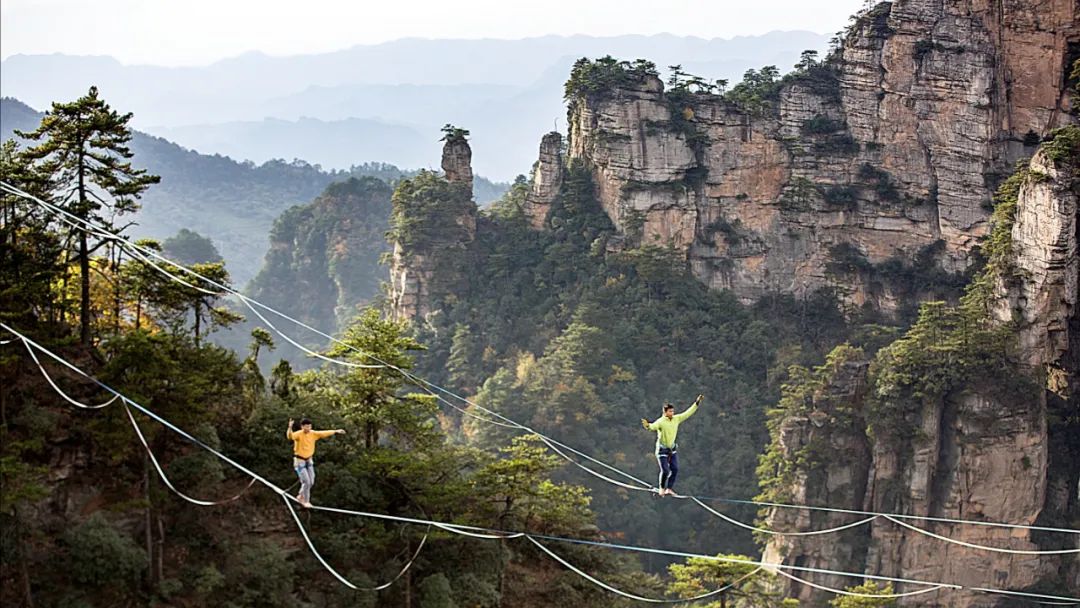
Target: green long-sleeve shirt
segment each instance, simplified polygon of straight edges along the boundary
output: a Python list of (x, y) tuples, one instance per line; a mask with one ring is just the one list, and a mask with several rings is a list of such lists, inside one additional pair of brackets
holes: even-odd
[(670, 419), (663, 415), (655, 421), (649, 424), (648, 429), (657, 432), (657, 451), (660, 447), (671, 448), (675, 445), (679, 424), (689, 418), (697, 411), (698, 403), (696, 402), (685, 411), (675, 415)]

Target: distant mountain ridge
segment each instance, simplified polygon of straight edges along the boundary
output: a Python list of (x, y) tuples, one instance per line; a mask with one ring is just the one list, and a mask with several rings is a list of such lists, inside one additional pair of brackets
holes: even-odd
[[(211, 239), (224, 257), (235, 283), (242, 285), (252, 278), (262, 265), (270, 231), (275, 219), (288, 208), (310, 202), (332, 183), (351, 177), (373, 176), (390, 183), (415, 172), (384, 163), (371, 163), (355, 166), (347, 171), (328, 171), (302, 160), (273, 159), (261, 164), (236, 161), (226, 156), (200, 154), (161, 138), (136, 131), (131, 144), (136, 164), (162, 176), (161, 183), (150, 188), (144, 196), (132, 235), (164, 239), (184, 228), (193, 230)], [(16, 129), (25, 131), (35, 129), (43, 114), (17, 99), (1, 98), (0, 103), (0, 141), (13, 137)], [(507, 186), (477, 177), (475, 194), (478, 202), (489, 202), (501, 195)], [(123, 107), (108, 99), (119, 110)]]
[[(803, 49), (825, 47), (828, 36), (798, 31), (713, 40), (667, 35), (602, 37), (550, 36), (517, 40), (402, 40), (313, 55), (278, 57), (249, 53), (201, 67), (165, 67), (123, 64), (113, 58), (57, 55), (14, 55), (0, 63), (0, 92), (41, 108), (56, 99), (73, 99), (95, 84), (113, 105), (135, 113), (134, 127), (206, 153), (225, 153), (256, 162), (274, 157), (266, 143), (294, 141), (306, 147), (330, 130), (353, 134), (306, 154), (290, 154), (340, 170), (365, 161), (393, 162), (404, 166), (438, 166), (430, 140), (419, 144), (416, 136), (451, 121), (472, 130), (472, 145), (479, 151), (476, 169), (482, 174), (507, 180), (531, 167), (536, 141), (566, 115), (560, 94), (572, 61), (583, 56), (649, 57), (662, 67), (680, 63), (684, 70), (712, 79), (726, 78), (735, 83), (746, 69), (772, 64), (788, 70)], [(263, 119), (290, 121), (363, 119), (378, 120), (381, 127), (306, 122), (287, 125)], [(384, 144), (391, 148), (383, 155), (371, 149)], [(221, 132), (242, 135), (223, 140)]]

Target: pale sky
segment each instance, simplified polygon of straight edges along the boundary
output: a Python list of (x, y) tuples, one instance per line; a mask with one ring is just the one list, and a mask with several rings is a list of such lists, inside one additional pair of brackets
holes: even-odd
[(0, 55), (60, 53), (86, 55), (110, 55), (127, 64), (198, 65), (256, 50), (272, 55), (289, 55), (325, 52), (408, 37), (433, 38), (490, 38), (513, 39), (554, 34), (561, 35), (584, 34), (595, 36), (668, 33), (706, 38), (728, 38), (740, 35), (756, 35), (775, 30), (807, 30), (824, 34), (839, 31), (864, 0), (378, 0), (79, 0), (1, 0), (0, 5)]

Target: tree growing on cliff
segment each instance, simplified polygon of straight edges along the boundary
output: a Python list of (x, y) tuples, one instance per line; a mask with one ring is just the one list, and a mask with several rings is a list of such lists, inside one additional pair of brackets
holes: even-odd
[[(53, 286), (63, 271), (61, 256), (62, 247), (59, 238), (50, 228), (47, 215), (16, 196), (0, 192), (0, 287), (0, 317), (15, 320), (23, 316), (35, 317), (53, 316)], [(49, 189), (49, 176), (39, 171), (23, 156), (14, 140), (6, 140), (0, 148), (0, 180), (37, 196), (46, 196)]]
[(470, 131), (466, 129), (457, 127), (447, 122), (441, 129), (441, 132), (445, 135), (439, 140), (449, 143), (465, 142), (470, 135)]
[[(26, 150), (26, 157), (40, 163), (40, 168), (53, 176), (58, 202), (62, 208), (80, 219), (102, 225), (110, 232), (121, 233), (127, 226), (117, 226), (114, 217), (136, 211), (138, 199), (149, 186), (160, 181), (159, 177), (133, 167), (129, 160), (134, 156), (127, 145), (133, 135), (127, 124), (132, 117), (131, 113), (119, 114), (100, 98), (96, 87), (91, 87), (86, 95), (70, 103), (54, 102), (37, 129), (27, 133), (16, 131), (18, 135), (40, 143)], [(77, 243), (76, 255), (80, 270), (81, 295), (80, 304), (80, 341), (85, 345), (91, 343), (90, 256), (98, 249), (112, 241), (91, 236), (88, 230), (72, 228), (70, 232)]]
[(793, 608), (799, 605), (797, 600), (784, 599), (775, 589), (775, 576), (765, 572), (753, 564), (754, 559), (741, 555), (720, 555), (721, 560), (704, 558), (688, 558), (684, 564), (672, 564), (668, 569), (674, 580), (668, 587), (669, 593), (686, 598), (698, 596), (711, 590), (730, 585), (729, 589), (707, 604), (705, 608), (726, 608), (730, 606), (750, 606), (758, 608)]
[(211, 240), (195, 231), (183, 228), (175, 235), (166, 239), (162, 244), (162, 248), (166, 253), (167, 257), (183, 264), (211, 263), (224, 262), (223, 258)]
[[(401, 394), (406, 381), (401, 373), (386, 367), (355, 367), (345, 374), (333, 377), (325, 394), (334, 399), (340, 399), (341, 411), (347, 420), (363, 430), (365, 449), (373, 449), (387, 433), (392, 434), (403, 445), (426, 445), (435, 440), (435, 430), (428, 424), (435, 412), (434, 398), (418, 394)], [(336, 343), (328, 352), (328, 356), (348, 360), (360, 365), (385, 363), (404, 370), (412, 369), (413, 352), (423, 350), (423, 346), (408, 334), (406, 324), (382, 318), (377, 308), (368, 308), (345, 331), (340, 343)]]
[(897, 599), (890, 597), (875, 598), (866, 596), (880, 595), (887, 596), (895, 593), (891, 583), (881, 586), (874, 582), (868, 582), (863, 584), (846, 588), (848, 592), (862, 594), (862, 596), (839, 596), (830, 601), (829, 605), (834, 608), (891, 608), (897, 605)]

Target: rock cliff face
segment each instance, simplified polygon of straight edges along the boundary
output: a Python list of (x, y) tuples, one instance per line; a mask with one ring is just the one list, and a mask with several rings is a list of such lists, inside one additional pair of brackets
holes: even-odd
[(331, 185), (310, 204), (289, 209), (276, 220), (270, 235), (270, 247), (263, 267), (249, 287), (250, 295), (281, 310), (290, 311), (314, 327), (334, 328), (354, 315), (358, 307), (371, 301), (378, 293), (385, 269), (380, 266), (379, 257), (390, 248), (385, 241), (392, 190), (386, 183), (371, 176), (360, 179), (353, 178)]
[(538, 229), (543, 228), (552, 204), (558, 195), (562, 184), (564, 163), (563, 152), (563, 139), (560, 133), (550, 132), (543, 137), (540, 147), (539, 158), (534, 169), (531, 191), (525, 200), (524, 211), (532, 227)]
[(468, 191), (472, 193), (473, 183), (473, 174), (471, 166), (472, 150), (465, 137), (451, 137), (446, 139), (442, 155), (441, 166), (447, 180), (453, 183), (457, 183), (467, 187)]
[(467, 282), (467, 252), (476, 235), (477, 207), (472, 198), (471, 148), (463, 136), (447, 139), (443, 149), (442, 164), (446, 177), (424, 172), (402, 183), (394, 194), (392, 220), (394, 236), (390, 278), (390, 309), (396, 319), (421, 320), (438, 310), (443, 298)]
[[(915, 427), (912, 433), (871, 433), (867, 457), (858, 458), (860, 437), (848, 427), (813, 423), (815, 418), (834, 421), (835, 402), (825, 398), (840, 396), (846, 411), (863, 412), (867, 406), (864, 373), (839, 381), (830, 391), (819, 391), (828, 407), (816, 403), (809, 414), (788, 417), (780, 427), (779, 442), (786, 456), (794, 457), (801, 446), (815, 440), (846, 447), (851, 456), (802, 468), (788, 489), (800, 503), (861, 505), (866, 510), (1057, 527), (1080, 516), (1080, 394), (1077, 390), (1080, 352), (1080, 317), (1077, 313), (1078, 249), (1078, 196), (1080, 189), (1080, 132), (1074, 126), (1035, 156), (1019, 189), (1011, 232), (1011, 247), (997, 264), (991, 313), (998, 324), (1015, 323), (1019, 367), (1044, 385), (1032, 396), (1022, 400), (975, 382), (937, 399), (914, 400), (904, 408)], [(827, 563), (877, 574), (939, 580), (963, 585), (1065, 593), (1080, 589), (1080, 561), (1076, 557), (1001, 554), (949, 544), (879, 518), (867, 526), (844, 533), (851, 537), (836, 546), (824, 537), (773, 537), (767, 546), (766, 555), (793, 564), (814, 565)], [(1070, 535), (980, 526), (908, 522), (960, 541), (1024, 551), (1077, 547), (1078, 540)], [(950, 591), (914, 597), (906, 605), (963, 606), (1011, 606), (1002, 598), (974, 592)], [(812, 522), (806, 514), (775, 511), (766, 520), (778, 530), (818, 529), (852, 521), (835, 515)], [(792, 583), (787, 590), (803, 599), (822, 602), (818, 591)], [(866, 483), (842, 485), (831, 480), (861, 478)], [(823, 583), (841, 587), (844, 581), (830, 580)]]
[[(828, 459), (830, 466), (798, 467), (787, 489), (787, 499), (794, 504), (829, 505), (835, 508), (861, 510), (866, 493), (869, 466), (871, 461), (870, 442), (865, 431), (865, 422), (852, 407), (866, 399), (868, 362), (849, 357), (837, 362), (825, 375), (822, 386), (811, 396), (808, 410), (788, 416), (779, 424), (778, 441), (782, 458), (788, 462), (818, 462)], [(774, 563), (797, 561), (799, 566), (859, 572), (864, 568), (868, 541), (867, 528), (855, 527), (829, 535), (828, 543), (811, 538), (805, 542), (797, 536), (766, 544), (763, 561)], [(767, 528), (785, 531), (806, 531), (838, 527), (862, 518), (849, 515), (814, 511), (778, 509), (769, 513), (764, 522)], [(852, 584), (850, 577), (826, 576), (814, 579), (816, 583), (842, 589)], [(802, 599), (808, 599), (809, 594), (801, 594)]]
[[(801, 295), (827, 285), (841, 290), (852, 304), (894, 311), (899, 297), (924, 294), (901, 294), (872, 272), (874, 265), (932, 250), (938, 267), (957, 272), (971, 265), (970, 250), (986, 231), (990, 193), (1018, 158), (1031, 153), (1040, 136), (1072, 120), (1063, 84), (1080, 45), (1080, 15), (1073, 0), (991, 3), (978, 0), (899, 0), (874, 7), (851, 27), (839, 50), (822, 65), (784, 79), (769, 110), (749, 109), (712, 93), (673, 94), (654, 76), (571, 99), (569, 154), (592, 166), (603, 207), (621, 231), (640, 224), (644, 243), (672, 244), (685, 252), (695, 274), (712, 287), (728, 288), (748, 302), (771, 290)], [(838, 249), (860, 257), (864, 263), (854, 270), (833, 265)]]

